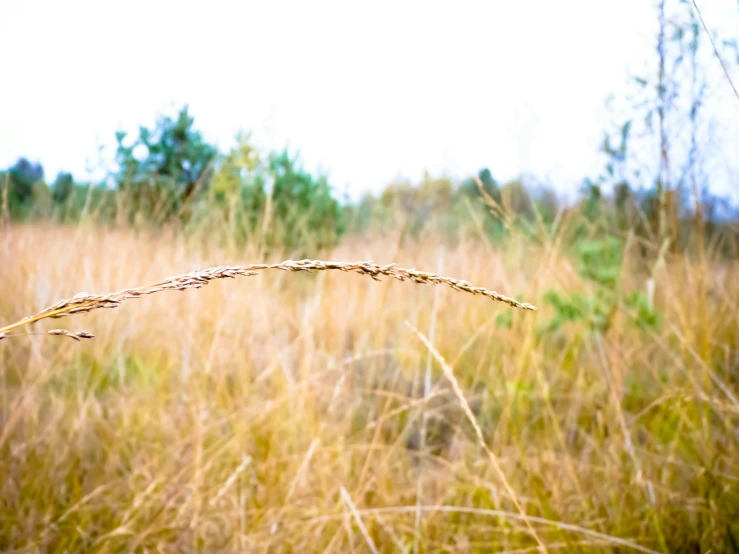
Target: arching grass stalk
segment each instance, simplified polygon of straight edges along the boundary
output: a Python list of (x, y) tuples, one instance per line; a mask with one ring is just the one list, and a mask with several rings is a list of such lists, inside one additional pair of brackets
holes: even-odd
[[(251, 276), (262, 270), (275, 269), (294, 272), (336, 270), (361, 274), (380, 281), (380, 275), (403, 281), (409, 280), (418, 284), (444, 285), (455, 290), (483, 296), (523, 310), (536, 310), (535, 306), (514, 299), (489, 289), (472, 285), (466, 281), (442, 276), (437, 274), (399, 267), (395, 264), (379, 265), (369, 261), (351, 262), (337, 262), (314, 260), (295, 261), (289, 260), (278, 264), (254, 264), (239, 266), (219, 266), (170, 277), (156, 283), (102, 295), (98, 295), (82, 292), (71, 298), (62, 300), (35, 315), (27, 317), (15, 323), (0, 328), (0, 339), (13, 336), (10, 331), (47, 319), (56, 319), (76, 314), (89, 312), (98, 309), (118, 307), (123, 301), (167, 290), (183, 290), (203, 287), (213, 280), (219, 279)], [(64, 333), (54, 329), (50, 334), (68, 336), (72, 338), (91, 338), (88, 333)]]

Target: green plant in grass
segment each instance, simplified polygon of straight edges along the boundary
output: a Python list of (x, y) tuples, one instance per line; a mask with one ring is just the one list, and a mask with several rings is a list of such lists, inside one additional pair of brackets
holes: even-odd
[(610, 328), (614, 315), (619, 308), (625, 313), (630, 324), (639, 329), (656, 328), (660, 323), (660, 318), (643, 291), (625, 292), (621, 290), (621, 278), (623, 261), (623, 248), (622, 241), (615, 237), (606, 237), (601, 239), (582, 241), (575, 244), (574, 249), (578, 264), (578, 273), (589, 285), (589, 291), (574, 291), (563, 293), (551, 289), (544, 294), (544, 301), (555, 309), (555, 315), (542, 327), (541, 332), (555, 332), (568, 322), (584, 322), (590, 330), (604, 332)]

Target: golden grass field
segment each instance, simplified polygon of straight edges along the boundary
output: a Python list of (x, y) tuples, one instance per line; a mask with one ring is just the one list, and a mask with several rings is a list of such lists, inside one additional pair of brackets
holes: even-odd
[[(32, 336), (9, 336), (0, 342), (0, 552), (515, 552), (727, 552), (739, 550), (739, 274), (737, 263), (672, 257), (654, 270), (654, 303), (663, 320), (659, 329), (636, 330), (619, 311), (607, 332), (597, 335), (577, 320), (548, 335), (536, 332), (553, 311), (542, 298), (547, 290), (587, 292), (592, 285), (582, 279), (557, 240), (540, 247), (514, 236), (501, 247), (470, 239), (444, 249), (433, 241), (400, 241), (390, 238), (349, 238), (321, 259), (348, 261), (368, 260), (436, 272), (522, 299), (539, 307), (534, 313), (447, 288), (332, 271), (311, 274), (274, 271), (212, 282), (200, 290), (170, 291), (124, 302), (120, 307), (37, 323)], [(175, 235), (33, 224), (0, 229), (0, 328), (79, 292), (106, 293), (210, 266), (281, 261), (293, 256), (251, 248), (227, 248)], [(452, 370), (483, 436), (483, 447), (451, 383), (424, 338)], [(631, 290), (644, 289), (645, 281), (628, 251), (619, 286)], [(58, 327), (96, 335), (81, 342), (41, 332)]]

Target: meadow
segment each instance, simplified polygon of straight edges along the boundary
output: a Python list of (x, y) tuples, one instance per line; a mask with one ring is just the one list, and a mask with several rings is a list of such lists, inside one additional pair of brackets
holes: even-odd
[[(617, 246), (619, 261), (611, 278), (590, 277), (568, 244), (554, 236), (539, 242), (513, 232), (499, 244), (467, 235), (451, 245), (427, 235), (418, 239), (391, 232), (347, 237), (320, 257), (341, 262), (366, 260), (444, 274), (536, 305), (531, 312), (448, 288), (332, 271), (305, 274), (276, 271), (212, 282), (199, 290), (167, 291), (124, 302), (118, 307), (38, 323), (0, 341), (0, 551), (16, 552), (739, 552), (739, 270), (735, 258), (658, 251), (645, 258), (642, 244), (631, 234)], [(201, 267), (293, 260), (290, 251), (265, 250), (258, 244), (230, 245), (180, 233), (37, 222), (8, 224), (0, 232), (0, 328), (80, 292), (103, 293), (154, 282)], [(58, 327), (95, 334), (83, 342), (43, 333)], [(594, 258), (591, 271), (603, 269), (605, 258)]]

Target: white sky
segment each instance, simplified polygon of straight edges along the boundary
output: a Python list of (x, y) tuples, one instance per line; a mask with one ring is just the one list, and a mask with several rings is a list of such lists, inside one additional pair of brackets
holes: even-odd
[[(216, 1), (206, 2), (135, 0), (125, 2), (6, 0), (0, 8), (0, 167), (7, 167), (22, 155), (43, 162), (49, 181), (63, 168), (84, 179), (89, 164), (99, 164), (98, 147), (114, 145), (114, 131), (152, 125), (158, 112), (189, 103), (198, 127), (208, 139), (228, 148), (239, 129), (253, 130), (255, 143), (268, 148), (297, 147), (308, 169), (324, 168), (339, 191), (380, 188), (399, 175), (418, 180), (424, 170), (462, 177), (487, 165), (500, 181), (530, 171), (566, 192), (603, 167), (596, 152), (610, 118), (604, 104), (608, 94), (623, 95), (628, 76), (641, 69), (654, 44), (654, 13), (649, 0), (497, 0), (470, 2), (393, 1), (357, 2)], [(708, 71), (718, 85), (712, 99), (729, 131), (726, 174), (736, 183), (739, 169), (739, 106), (714, 57)], [(700, 4), (708, 24), (731, 38), (739, 36), (737, 0), (702, 0)], [(735, 64), (729, 66), (739, 86), (739, 72)]]

